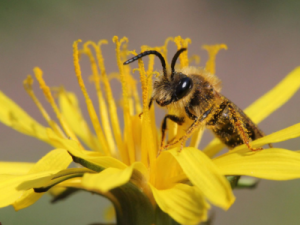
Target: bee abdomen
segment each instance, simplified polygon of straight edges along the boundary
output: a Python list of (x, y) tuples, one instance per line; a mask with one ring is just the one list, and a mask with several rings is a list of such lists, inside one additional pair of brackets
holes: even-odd
[[(236, 122), (240, 122), (244, 129), (247, 135), (250, 140), (255, 140), (265, 135), (259, 130), (259, 129), (244, 112), (231, 102), (227, 98), (215, 111), (214, 115), (212, 117), (207, 123), (208, 128), (214, 133), (217, 138), (218, 138), (230, 149), (240, 145), (244, 144), (243, 138), (240, 134), (236, 126)], [(229, 109), (229, 107), (233, 108), (238, 115), (237, 117), (239, 121), (235, 121), (230, 114), (231, 112)]]

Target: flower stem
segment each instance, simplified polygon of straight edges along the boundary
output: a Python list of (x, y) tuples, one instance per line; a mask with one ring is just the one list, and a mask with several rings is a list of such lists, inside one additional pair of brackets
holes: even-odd
[(159, 225), (176, 225), (180, 224), (175, 221), (167, 214), (162, 211), (157, 205), (153, 205), (150, 201), (149, 197), (146, 195), (139, 189), (130, 182), (118, 188), (112, 190), (111, 193), (117, 200), (117, 203), (114, 203), (116, 214), (117, 225), (154, 225), (152, 224)]

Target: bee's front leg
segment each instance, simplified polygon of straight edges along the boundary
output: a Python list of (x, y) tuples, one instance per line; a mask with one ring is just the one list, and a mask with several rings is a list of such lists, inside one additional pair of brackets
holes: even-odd
[(159, 149), (158, 155), (160, 154), (163, 148), (164, 143), (165, 139), (165, 135), (167, 128), (167, 119), (169, 119), (178, 124), (178, 125), (182, 125), (184, 122), (184, 117), (179, 117), (175, 115), (171, 115), (169, 114), (165, 116), (162, 123), (161, 130), (162, 134), (161, 143), (160, 151)]
[(181, 151), (185, 142), (190, 136), (196, 128), (198, 128), (202, 121), (206, 119), (209, 114), (211, 113), (212, 109), (212, 108), (209, 109), (202, 114), (202, 116), (198, 117), (192, 114), (189, 109), (190, 108), (186, 107), (185, 108), (186, 113), (190, 119), (194, 120), (193, 122), (186, 132), (185, 135), (178, 139), (173, 141), (165, 146), (164, 147), (165, 149), (175, 144), (176, 144), (181, 141), (181, 146), (179, 151)]
[[(148, 109), (150, 110), (154, 99), (153, 98), (152, 96), (151, 98), (148, 105)], [(142, 118), (140, 117), (144, 114), (143, 113), (142, 111), (139, 115), (139, 118)]]

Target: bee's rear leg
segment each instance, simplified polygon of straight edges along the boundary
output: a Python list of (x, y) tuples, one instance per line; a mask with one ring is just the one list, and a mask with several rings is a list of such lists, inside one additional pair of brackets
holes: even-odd
[(241, 116), (238, 113), (230, 103), (229, 102), (228, 107), (230, 114), (230, 116), (233, 121), (232, 122), (234, 126), (237, 130), (244, 143), (248, 148), (249, 150), (254, 151), (262, 150), (264, 148), (255, 148), (250, 145), (250, 142), (249, 137), (247, 133), (246, 129), (243, 124)]

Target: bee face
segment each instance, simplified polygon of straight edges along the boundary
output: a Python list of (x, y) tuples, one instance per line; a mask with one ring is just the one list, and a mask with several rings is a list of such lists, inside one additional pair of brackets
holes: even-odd
[(180, 100), (186, 96), (190, 93), (193, 87), (193, 82), (191, 78), (181, 73), (176, 73), (173, 78), (173, 80), (169, 79), (165, 79), (165, 77), (160, 77), (162, 78), (154, 82), (154, 87), (153, 100), (155, 100), (157, 104), (161, 106), (162, 107), (166, 106), (174, 102), (176, 102)]

